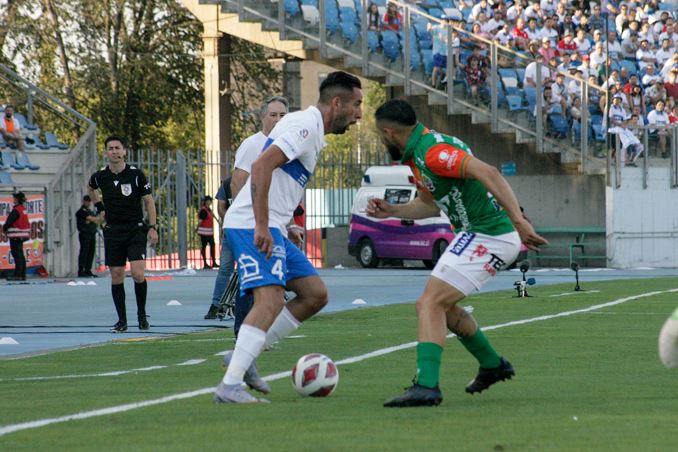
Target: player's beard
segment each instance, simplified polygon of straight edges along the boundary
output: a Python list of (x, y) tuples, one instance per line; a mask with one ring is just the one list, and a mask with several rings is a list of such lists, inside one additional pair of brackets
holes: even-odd
[(400, 162), (403, 156), (402, 151), (396, 146), (392, 144), (386, 144), (387, 151), (392, 161), (396, 162), (394, 161)]

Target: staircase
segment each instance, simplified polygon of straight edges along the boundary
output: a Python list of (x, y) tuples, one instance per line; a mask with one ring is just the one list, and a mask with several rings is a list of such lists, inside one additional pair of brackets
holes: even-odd
[[(204, 23), (206, 33), (210, 26), (217, 32), (230, 34), (300, 58), (308, 59), (379, 81), (404, 96), (425, 98), (429, 106), (442, 106), (448, 115), (469, 115), (473, 124), (487, 124), (493, 134), (513, 133), (515, 142), (539, 154), (556, 154), (564, 171), (574, 171), (586, 174), (606, 174), (606, 160), (596, 157), (586, 131), (576, 145), (568, 133), (567, 138), (552, 138), (545, 135), (541, 119), (542, 113), (541, 104), (536, 105), (536, 119), (525, 107), (516, 110), (509, 107), (497, 70), (499, 57), (526, 58), (508, 49), (460, 30), (466, 40), (485, 47), (491, 62), (491, 74), (489, 78), (489, 103), (475, 104), (468, 99), (464, 82), (457, 79), (443, 90), (431, 88), (425, 51), (419, 47), (415, 23), (440, 21), (405, 3), (398, 3), (403, 13), (404, 25), (398, 38), (400, 47), (396, 52), (374, 51), (374, 40), (359, 31), (367, 29), (367, 18), (362, 12), (370, 0), (355, 0), (353, 4), (360, 22), (357, 35), (343, 29), (343, 24), (335, 22), (335, 17), (341, 17), (341, 9), (336, 13), (337, 0), (302, 1), (300, 10), (296, 11), (297, 0), (182, 0), (183, 4)], [(448, 73), (455, 74), (452, 59), (448, 59)], [(587, 123), (587, 112), (583, 112), (582, 123)], [(589, 88), (585, 83), (582, 88), (585, 97)], [(542, 81), (537, 80), (537, 93)], [(293, 53), (284, 49), (294, 49)]]
[[(89, 176), (94, 172), (98, 161), (96, 146), (96, 124), (90, 120), (3, 65), (0, 65), (0, 79), (14, 90), (18, 97), (26, 100), (25, 105), (16, 105), (16, 110), (26, 109), (28, 123), (32, 124), (34, 109), (41, 114), (55, 116), (70, 127), (74, 127), (81, 132), (77, 142), (65, 150), (56, 145), (47, 145), (47, 149), (38, 149), (35, 145), (27, 144), (27, 154), (32, 164), (41, 167), (37, 170), (9, 170), (12, 183), (0, 185), (0, 194), (6, 195), (16, 191), (23, 191), (27, 194), (43, 194), (45, 198), (44, 211), (45, 223), (43, 240), (44, 250), (43, 264), (51, 275), (59, 277), (72, 276), (77, 272), (77, 258), (78, 248), (77, 230), (74, 216), (81, 203), (81, 197), (85, 192)], [(29, 132), (29, 136), (37, 140), (36, 132)]]

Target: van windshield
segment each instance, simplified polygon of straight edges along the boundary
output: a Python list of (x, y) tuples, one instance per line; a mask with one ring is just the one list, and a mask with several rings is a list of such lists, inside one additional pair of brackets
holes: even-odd
[(411, 189), (386, 189), (384, 198), (388, 203), (393, 204), (403, 204), (409, 202), (411, 194)]

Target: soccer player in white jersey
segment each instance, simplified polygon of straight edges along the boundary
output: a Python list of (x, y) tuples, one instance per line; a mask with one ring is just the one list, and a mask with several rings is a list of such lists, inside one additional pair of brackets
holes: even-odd
[[(261, 380), (252, 365), (262, 350), (294, 331), (301, 323), (321, 310), (327, 304), (327, 290), (314, 267), (298, 248), (285, 238), (279, 227), (288, 223), (303, 194), (306, 185), (314, 171), (317, 159), (325, 143), (324, 134), (341, 134), (361, 118), (362, 92), (360, 80), (346, 72), (333, 72), (320, 84), (320, 95), (317, 105), (285, 116), (275, 127), (269, 136), (271, 143), (252, 166), (250, 177), (228, 211), (224, 222), (227, 236), (237, 262), (242, 292), (253, 292), (254, 303), (242, 326), (225, 375), (215, 392), (213, 400), (220, 403), (257, 403), (266, 401), (252, 395), (243, 389), (242, 382), (259, 391)], [(297, 296), (285, 305), (283, 298), (285, 288), (294, 292)]]

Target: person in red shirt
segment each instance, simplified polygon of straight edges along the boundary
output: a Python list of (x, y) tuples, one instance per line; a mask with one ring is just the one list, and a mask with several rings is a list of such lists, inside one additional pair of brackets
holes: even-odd
[(402, 16), (398, 10), (397, 5), (393, 3), (389, 3), (385, 14), (383, 20), (383, 26), (384, 30), (389, 30), (397, 32), (401, 30), (403, 20)]
[(517, 18), (515, 27), (511, 31), (511, 36), (513, 36), (515, 40), (516, 46), (520, 49), (526, 49), (527, 45), (529, 42), (529, 37), (525, 29), (525, 20), (521, 17)]
[(678, 102), (678, 69), (674, 68), (669, 73), (669, 80), (664, 84), (668, 97), (673, 97)]
[(573, 54), (577, 53), (578, 49), (578, 45), (573, 40), (574, 36), (571, 30), (566, 30), (562, 39), (558, 42), (557, 47), (559, 54)]
[(14, 206), (2, 227), (6, 235), (9, 239), (11, 254), (15, 263), (15, 267), (13, 275), (7, 277), (7, 281), (26, 281), (26, 261), (23, 248), (23, 242), (29, 240), (31, 229), (30, 222), (24, 208), (24, 204), (27, 198), (23, 192), (17, 192), (13, 194)]
[(678, 106), (674, 106), (672, 110), (669, 115), (669, 118), (670, 124), (674, 124), (678, 122)]
[[(216, 263), (215, 256), (214, 225), (214, 215), (211, 206), (214, 199), (208, 195), (203, 198), (202, 205), (198, 214), (199, 222), (196, 231), (201, 240), (201, 256), (203, 260), (203, 265), (205, 269), (217, 268), (220, 266)], [(208, 265), (206, 257), (206, 249), (209, 244), (210, 248), (211, 261), (212, 265)]]

